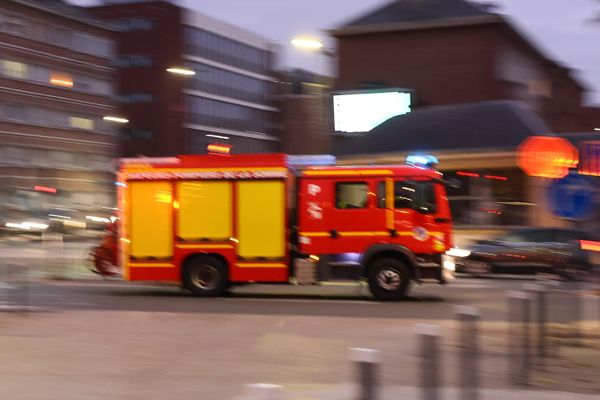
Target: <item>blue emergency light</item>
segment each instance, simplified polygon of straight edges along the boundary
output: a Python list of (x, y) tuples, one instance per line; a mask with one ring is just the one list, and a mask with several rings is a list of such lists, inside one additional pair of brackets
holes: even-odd
[(433, 155), (414, 154), (412, 155), (408, 155), (406, 159), (406, 164), (424, 167), (431, 168), (435, 168), (439, 164), (439, 160)]

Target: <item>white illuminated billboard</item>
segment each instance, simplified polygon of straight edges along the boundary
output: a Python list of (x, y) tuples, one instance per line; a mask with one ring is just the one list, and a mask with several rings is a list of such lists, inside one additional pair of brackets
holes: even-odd
[(335, 131), (348, 133), (367, 132), (394, 116), (405, 114), (411, 111), (411, 94), (407, 92), (397, 91), (350, 93), (341, 93), (333, 95), (334, 115), (334, 123)]

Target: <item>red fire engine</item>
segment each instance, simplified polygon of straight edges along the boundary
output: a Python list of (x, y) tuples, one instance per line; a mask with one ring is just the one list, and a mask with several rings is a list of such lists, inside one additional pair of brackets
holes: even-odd
[(117, 176), (119, 217), (117, 262), (125, 279), (133, 281), (156, 281), (177, 283), (197, 295), (212, 296), (222, 294), (231, 284), (251, 282), (278, 282), (308, 284), (337, 279), (366, 279), (375, 298), (389, 300), (404, 297), (412, 281), (445, 283), (450, 279), (452, 270), (444, 268), (443, 253), (451, 247), (451, 216), (441, 173), (429, 167), (414, 165), (390, 166), (297, 166), (299, 158), (278, 154), (221, 156), (215, 155), (123, 159)]

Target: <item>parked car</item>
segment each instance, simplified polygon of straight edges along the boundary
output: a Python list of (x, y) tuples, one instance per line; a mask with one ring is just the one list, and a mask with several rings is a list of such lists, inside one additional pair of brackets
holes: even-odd
[(447, 253), (454, 258), (457, 272), (463, 272), (477, 274), (506, 273), (510, 274), (521, 273), (550, 273), (568, 277), (589, 272), (593, 266), (590, 249), (600, 250), (600, 242), (597, 236), (581, 230), (554, 228), (522, 228), (512, 230), (490, 240), (480, 240), (468, 250), (458, 249), (452, 249)]

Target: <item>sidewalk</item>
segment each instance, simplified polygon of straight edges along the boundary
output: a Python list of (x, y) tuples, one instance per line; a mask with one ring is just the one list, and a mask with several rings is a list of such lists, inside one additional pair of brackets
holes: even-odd
[[(555, 391), (533, 390), (521, 390), (481, 389), (480, 396), (480, 400), (594, 400), (598, 398), (598, 394), (583, 394)], [(349, 384), (345, 384), (329, 389), (292, 393), (286, 392), (285, 400), (352, 400), (357, 398), (357, 388)], [(387, 386), (380, 391), (380, 396), (378, 400), (419, 400), (423, 398), (422, 392), (420, 388), (405, 386)], [(456, 400), (461, 399), (461, 392), (455, 388), (444, 388), (440, 390), (441, 400)], [(234, 400), (261, 400), (242, 395)]]
[[(0, 320), (0, 386), (3, 398), (25, 400), (145, 400), (149, 399), (172, 400), (246, 400), (242, 396), (245, 383), (269, 382), (284, 385), (288, 394), (287, 400), (353, 400), (348, 382), (354, 375), (354, 367), (348, 360), (348, 347), (366, 347), (380, 350), (383, 358), (380, 371), (380, 383), (385, 386), (383, 400), (420, 399), (419, 392), (415, 387), (419, 365), (413, 319), (311, 316), (221, 314), (162, 312), (85, 310), (23, 315), (2, 314)], [(553, 387), (574, 392), (600, 393), (600, 383), (597, 379), (598, 366), (591, 364), (597, 357), (584, 362), (580, 355), (571, 357), (564, 351), (548, 375), (540, 375), (534, 379), (535, 391), (507, 391), (506, 337), (498, 335), (496, 323), (493, 330), (482, 326), (482, 345), (484, 349), (481, 370), (485, 399), (588, 400), (598, 397), (547, 391)], [(456, 323), (449, 320), (437, 320), (443, 332), (442, 376), (444, 386), (457, 385)], [(581, 349), (584, 353), (600, 356), (600, 350)], [(444, 396), (443, 400), (460, 398)], [(448, 388), (450, 396), (456, 393)]]

